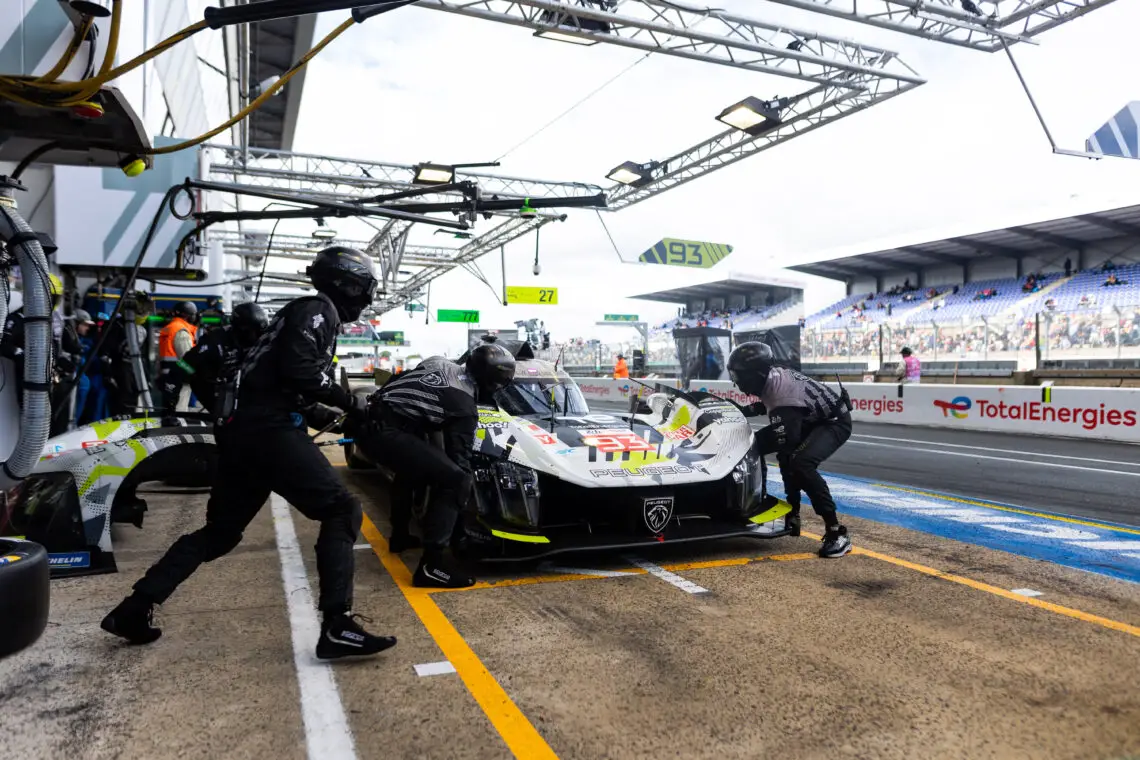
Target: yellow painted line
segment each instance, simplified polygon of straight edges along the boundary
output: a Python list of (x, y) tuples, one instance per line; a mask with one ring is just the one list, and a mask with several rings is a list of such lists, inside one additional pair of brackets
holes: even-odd
[[(1140, 637), (1140, 627), (1031, 597), (1026, 597), (1005, 589), (889, 555), (861, 548), (852, 548), (853, 554), (866, 556), (898, 566), (1014, 601), (1036, 607), (1061, 615)], [(817, 535), (808, 537), (821, 538)]]
[(1132, 529), (1090, 521), (1011, 507), (1001, 506), (979, 501), (949, 496), (905, 487), (882, 484), (874, 484), (875, 487), (921, 495), (932, 498), (961, 503), (1002, 511), (1038, 517), (1051, 520), (1088, 526), (1129, 534), (1140, 535), (1140, 529)]
[(413, 587), (410, 571), (400, 559), (388, 552), (387, 542), (366, 514), (363, 519), (362, 533), (448, 661), (455, 667), (457, 673), (514, 756), (520, 760), (558, 760), (556, 754), (488, 670), (425, 590)]
[(805, 553), (795, 553), (797, 554), (766, 555), (750, 557), (703, 561), (660, 565), (664, 569), (675, 572), (680, 571), (705, 569), (732, 566), (740, 566), (767, 561), (790, 561), (816, 558), (817, 554)]

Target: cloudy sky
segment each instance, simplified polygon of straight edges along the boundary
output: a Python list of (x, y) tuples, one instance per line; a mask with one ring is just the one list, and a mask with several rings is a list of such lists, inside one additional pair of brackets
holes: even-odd
[[(720, 0), (716, 6), (750, 17), (829, 33), (896, 51), (928, 84), (648, 201), (603, 217), (618, 247), (616, 252), (595, 212), (580, 210), (541, 231), (541, 276), (531, 274), (536, 242), (532, 235), (507, 246), (507, 284), (557, 286), (559, 307), (501, 306), (494, 292), (465, 271), (456, 271), (434, 281), (430, 306), (480, 310), (483, 327), (505, 326), (534, 316), (545, 320), (556, 341), (576, 336), (631, 337), (593, 325), (605, 312), (635, 313), (652, 320), (665, 320), (676, 307), (631, 300), (627, 297), (692, 281), (692, 272), (627, 263), (663, 236), (731, 243), (736, 251), (709, 274), (789, 275), (781, 267), (912, 233), (914, 243), (976, 220), (978, 229), (1001, 225), (1024, 212), (1077, 200), (1140, 201), (1140, 162), (1054, 157), (1005, 56), (963, 50), (751, 0)], [(605, 184), (606, 171), (625, 160), (644, 161), (671, 155), (718, 132), (717, 112), (748, 95), (771, 97), (806, 89), (801, 82), (666, 57), (602, 45), (581, 47), (534, 38), (527, 29), (445, 14), (412, 6), (351, 29), (310, 65), (294, 150), (403, 163), (501, 161), (500, 174)], [(1140, 26), (1140, 3), (1120, 1), (1040, 37), (1040, 46), (1017, 45), (1014, 52), (1060, 146), (1080, 150), (1086, 137), (1127, 101), (1139, 98), (1140, 47), (1134, 45), (1134, 30)], [(464, 342), (464, 326), (425, 324), (397, 312), (384, 316), (382, 329), (405, 329), (418, 352), (454, 351)], [(812, 312), (843, 296), (842, 285), (796, 274), (808, 286), (807, 307)], [(631, 70), (533, 139), (524, 138), (634, 62)], [(498, 255), (481, 259), (481, 269), (496, 286), (502, 279)], [(418, 229), (413, 242), (442, 245), (445, 236)], [(338, 23), (344, 14), (322, 14), (318, 38)], [(366, 240), (371, 230), (344, 225), (343, 233)]]

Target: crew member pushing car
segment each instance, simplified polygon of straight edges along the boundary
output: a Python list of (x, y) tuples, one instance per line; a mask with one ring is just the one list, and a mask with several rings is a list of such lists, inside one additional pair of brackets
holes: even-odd
[(218, 466), (204, 528), (179, 538), (163, 558), (134, 586), (134, 592), (103, 620), (103, 629), (137, 643), (148, 643), (162, 635), (152, 622), (153, 606), (164, 602), (202, 563), (221, 558), (240, 543), (244, 530), (273, 492), (321, 525), (316, 547), (320, 608), (323, 618), (315, 655), (322, 659), (374, 654), (396, 645), (396, 637), (371, 635), (362, 628), (351, 613), (354, 566), (353, 548), (362, 522), (361, 506), (308, 435), (300, 410), (314, 403), (326, 403), (344, 410), (352, 418), (364, 419), (367, 406), (331, 380), (330, 371), (341, 321), (355, 321), (372, 301), (377, 283), (370, 257), (359, 251), (334, 245), (319, 252), (307, 272), (318, 295), (296, 298), (278, 312), (237, 373), (236, 390), (222, 394), (215, 412), (220, 419), (214, 431), (218, 449)]
[(761, 342), (746, 342), (737, 347), (729, 357), (728, 370), (732, 380), (743, 392), (761, 399), (749, 412), (768, 415), (770, 424), (756, 433), (763, 454), (776, 452), (786, 492), (786, 498), (793, 510), (787, 519), (794, 536), (799, 534), (801, 491), (807, 495), (826, 526), (820, 557), (839, 558), (852, 550), (846, 527), (840, 524), (829, 488), (817, 468), (849, 439), (852, 429), (850, 406), (845, 393), (841, 395), (827, 386), (790, 369), (777, 367), (771, 348)]
[[(412, 580), (416, 586), (460, 588), (475, 584), (475, 579), (462, 573), (446, 554), (459, 512), (471, 497), (473, 486), (470, 461), (478, 419), (478, 403), (493, 404), (494, 393), (510, 384), (515, 374), (515, 359), (508, 350), (496, 344), (482, 344), (470, 351), (465, 367), (439, 356), (426, 359), (414, 369), (393, 377), (369, 398), (369, 417), (379, 428), (376, 435), (365, 436), (365, 452), (372, 460), (391, 468), (396, 474), (392, 497), (393, 531), (389, 546), (394, 553), (415, 546), (409, 531), (412, 491), (416, 485), (429, 485), (432, 494), (423, 523), (424, 552)], [(427, 436), (442, 433), (444, 451), (426, 441)]]
[(165, 367), (159, 381), (164, 400), (163, 417), (174, 417), (182, 385), (188, 382), (194, 394), (209, 412), (218, 413), (219, 382), (225, 383), (233, 379), (248, 350), (255, 344), (268, 327), (268, 317), (260, 304), (245, 302), (235, 306), (230, 324), (205, 333), (200, 341), (174, 362)]

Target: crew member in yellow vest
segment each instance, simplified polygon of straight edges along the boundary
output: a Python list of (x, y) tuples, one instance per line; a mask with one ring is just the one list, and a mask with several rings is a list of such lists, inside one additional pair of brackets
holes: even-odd
[[(197, 308), (192, 302), (184, 301), (174, 305), (170, 322), (160, 330), (158, 343), (160, 364), (159, 369), (160, 376), (166, 375), (173, 366), (195, 345), (197, 329), (195, 324), (198, 314)], [(179, 382), (174, 392), (181, 396), (182, 386)]]

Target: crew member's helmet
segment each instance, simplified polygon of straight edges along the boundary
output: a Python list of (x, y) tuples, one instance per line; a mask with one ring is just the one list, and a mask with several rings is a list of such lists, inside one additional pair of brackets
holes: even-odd
[(744, 392), (751, 395), (760, 396), (764, 390), (769, 374), (775, 363), (773, 352), (769, 346), (761, 342), (753, 341), (740, 344), (729, 356), (728, 371), (732, 382)]
[(466, 361), (466, 371), (468, 376), (478, 387), (481, 398), (488, 398), (496, 392), (508, 386), (514, 378), (516, 363), (512, 354), (501, 345), (493, 343), (485, 343), (472, 349)]
[(243, 302), (234, 307), (231, 317), (231, 325), (235, 337), (239, 345), (244, 349), (254, 345), (268, 326), (269, 322), (268, 316), (263, 308), (259, 304), (252, 302)]
[(912, 355), (912, 350), (908, 347), (903, 347), (900, 352), (903, 357), (907, 357)]
[(364, 309), (371, 305), (378, 283), (371, 258), (361, 251), (343, 246), (333, 246), (321, 250), (306, 271), (315, 289), (329, 297), (335, 306), (342, 321), (349, 322), (357, 320)]
[(198, 310), (195, 304), (189, 301), (182, 301), (175, 304), (172, 310), (173, 317), (180, 317), (191, 324), (195, 322), (198, 314)]

